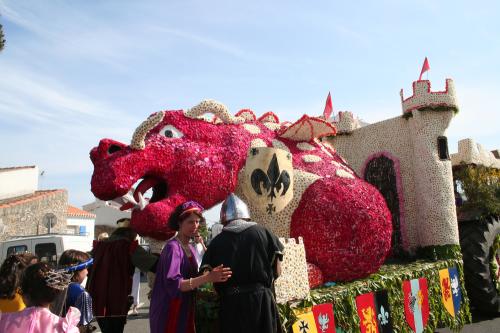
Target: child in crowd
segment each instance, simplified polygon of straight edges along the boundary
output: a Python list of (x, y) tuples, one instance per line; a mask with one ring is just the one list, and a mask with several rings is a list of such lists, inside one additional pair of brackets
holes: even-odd
[(92, 308), (92, 299), (89, 293), (84, 288), (82, 284), (87, 277), (89, 267), (93, 261), (87, 253), (76, 250), (66, 250), (61, 256), (59, 262), (59, 268), (71, 274), (71, 282), (68, 287), (64, 309), (62, 313), (65, 314), (70, 307), (75, 307), (80, 311), (81, 315), (78, 326), (82, 328), (82, 332), (94, 330), (90, 323), (93, 319)]
[(15, 254), (9, 255), (0, 268), (0, 313), (16, 312), (24, 309), (25, 307), (21, 294), (19, 293), (19, 289), (21, 281), (22, 273), (29, 264), (37, 258), (31, 253), (26, 252), (26, 253)]
[(24, 272), (21, 284), (21, 291), (23, 300), (27, 307), (22, 311), (3, 314), (0, 319), (0, 332), (19, 333), (79, 333), (79, 329), (77, 325), (80, 319), (80, 313), (78, 309), (70, 307), (65, 317), (60, 317), (50, 312), (49, 307), (50, 303), (67, 287), (70, 281), (69, 277), (64, 273), (52, 269), (45, 263), (37, 263), (27, 267)]

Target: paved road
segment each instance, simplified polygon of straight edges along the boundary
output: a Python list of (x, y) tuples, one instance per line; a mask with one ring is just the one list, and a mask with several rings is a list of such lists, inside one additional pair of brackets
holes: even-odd
[[(487, 316), (482, 315), (472, 310), (473, 323), (464, 327), (460, 332), (467, 333), (496, 333), (500, 332), (500, 316), (495, 317)], [(452, 333), (452, 331), (448, 329), (441, 329), (436, 331), (439, 333)]]
[[(149, 332), (149, 319), (148, 321), (149, 303), (146, 294), (148, 290), (147, 283), (141, 283), (140, 300), (143, 304), (139, 309), (139, 315), (135, 316), (129, 316), (125, 329), (125, 333), (145, 333)], [(495, 333), (500, 332), (500, 317), (488, 317), (479, 315), (473, 311), (473, 323), (465, 326), (461, 332), (466, 333)], [(452, 333), (452, 331), (448, 329), (438, 329), (436, 333)], [(99, 329), (96, 333), (100, 333)]]

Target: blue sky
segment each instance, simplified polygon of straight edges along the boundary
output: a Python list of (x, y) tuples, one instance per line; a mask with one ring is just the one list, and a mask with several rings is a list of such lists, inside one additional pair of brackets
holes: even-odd
[(431, 69), (428, 76), (435, 90), (442, 90), (447, 77), (454, 78), (461, 109), (448, 130), (450, 151), (455, 152), (458, 139), (471, 137), (489, 149), (500, 148), (500, 60), (500, 5), (494, 1), (484, 1), (480, 4), (467, 1), (370, 1), (363, 2), (315, 1), (6, 1), (0, 0), (0, 19), (8, 43), (0, 56), (0, 139), (2, 143), (0, 167), (37, 164), (45, 172), (40, 185), (46, 188), (68, 188), (71, 203), (79, 206), (93, 200), (89, 185), (92, 168), (87, 152), (104, 136), (128, 143), (136, 126), (152, 112), (167, 109), (190, 108), (206, 97), (224, 102), (234, 112), (242, 108), (252, 108), (258, 115), (272, 109), (283, 120), (297, 120), (302, 114), (321, 115), (327, 93), (331, 91), (335, 111), (350, 110), (369, 123), (400, 115), (401, 111), (399, 91), (402, 87), (409, 95), (412, 81), (417, 80), (424, 57), (429, 57)]

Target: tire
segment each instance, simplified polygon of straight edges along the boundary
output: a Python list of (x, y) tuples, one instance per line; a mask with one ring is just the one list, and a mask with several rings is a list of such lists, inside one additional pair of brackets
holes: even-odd
[(464, 276), (466, 289), (472, 305), (482, 313), (495, 314), (500, 314), (500, 294), (496, 287), (496, 281), (493, 277), (490, 266), (490, 262), (494, 254), (492, 249), (495, 239), (500, 233), (500, 219), (498, 218), (490, 218), (478, 221), (460, 222), (459, 227), (460, 243), (462, 250), (464, 265)]

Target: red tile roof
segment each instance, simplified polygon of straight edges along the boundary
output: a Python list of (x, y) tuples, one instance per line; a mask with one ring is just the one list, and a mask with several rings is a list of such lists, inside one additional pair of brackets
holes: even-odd
[(0, 200), (0, 208), (4, 208), (17, 205), (22, 204), (36, 200), (39, 200), (46, 197), (47, 196), (53, 195), (65, 191), (64, 189), (58, 189), (54, 190), (46, 190), (36, 191), (32, 194), (25, 195), (6, 199)]
[(71, 205), (68, 205), (67, 214), (68, 217), (77, 217), (92, 218), (96, 218), (96, 215), (86, 211), (78, 208)]

